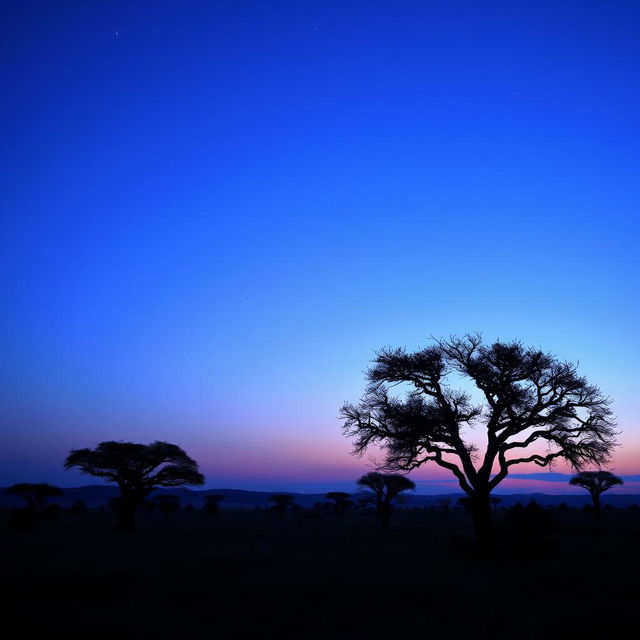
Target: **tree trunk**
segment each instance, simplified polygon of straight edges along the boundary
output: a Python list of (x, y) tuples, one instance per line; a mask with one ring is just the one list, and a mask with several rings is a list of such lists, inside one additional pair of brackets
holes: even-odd
[(601, 513), (600, 493), (592, 493), (593, 511), (594, 517), (596, 521), (600, 521)]
[(387, 529), (389, 526), (389, 522), (391, 507), (390, 505), (382, 505), (380, 513), (381, 525), (383, 529)]
[(122, 497), (118, 515), (118, 529), (124, 531), (131, 531), (135, 530), (135, 519), (137, 508), (137, 503), (130, 498)]
[(472, 496), (470, 502), (474, 528), (476, 548), (482, 552), (486, 551), (491, 547), (492, 541), (492, 511), (489, 491), (477, 492)]

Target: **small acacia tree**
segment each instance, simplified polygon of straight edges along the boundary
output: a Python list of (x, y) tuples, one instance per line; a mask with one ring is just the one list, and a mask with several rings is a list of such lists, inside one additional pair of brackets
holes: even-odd
[[(478, 547), (489, 545), (491, 532), (491, 492), (506, 477), (513, 466), (523, 463), (532, 463), (544, 467), (562, 458), (577, 470), (586, 464), (603, 464), (616, 444), (616, 434), (608, 399), (595, 387), (577, 374), (576, 366), (536, 349), (526, 348), (519, 342), (483, 344), (479, 333), (437, 342), (434, 346), (412, 353), (400, 348), (380, 350), (366, 375), (369, 383), (363, 398), (358, 404), (346, 403), (341, 410), (345, 435), (355, 438), (354, 454), (361, 455), (373, 444), (386, 448), (386, 461), (380, 466), (388, 470), (409, 471), (430, 461), (450, 471), (469, 498)], [(475, 389), (483, 400), (474, 404), (468, 391), (454, 389), (450, 384), (454, 374)], [(404, 383), (409, 387), (404, 398), (390, 396), (390, 386)], [(479, 446), (467, 438), (471, 428), (483, 436), (484, 443)]]
[(116, 483), (120, 490), (120, 499), (118, 503), (119, 528), (132, 531), (135, 527), (135, 517), (138, 509), (151, 491), (158, 487), (177, 487), (187, 485), (204, 485), (204, 476), (200, 473), (197, 463), (184, 452), (178, 445), (157, 441), (147, 445), (127, 442), (106, 441), (101, 443), (94, 449), (85, 448), (71, 451), (65, 462), (65, 469), (79, 468), (82, 472)]
[(371, 491), (375, 500), (377, 515), (380, 519), (383, 528), (388, 528), (393, 500), (403, 492), (410, 490), (415, 490), (415, 483), (405, 476), (398, 474), (374, 472), (369, 472), (361, 477), (357, 482), (358, 485)]
[(224, 495), (220, 494), (207, 494), (205, 497), (205, 502), (202, 513), (207, 516), (214, 516), (218, 514), (220, 510), (220, 504), (224, 499)]
[(179, 511), (181, 499), (179, 495), (171, 494), (162, 494), (154, 496), (154, 502), (159, 508), (165, 519), (167, 519), (171, 514)]
[(346, 512), (353, 504), (350, 494), (345, 492), (336, 491), (334, 492), (328, 492), (325, 497), (330, 500), (334, 503), (333, 507), (336, 514), (343, 517)]
[(293, 506), (294, 502), (294, 497), (289, 494), (274, 494), (269, 497), (269, 501), (273, 503), (272, 509), (277, 513), (280, 518), (284, 518), (284, 514), (288, 507)]
[(569, 484), (573, 486), (579, 486), (587, 490), (591, 495), (593, 506), (593, 513), (596, 520), (600, 520), (601, 506), (600, 497), (602, 493), (617, 485), (621, 485), (624, 483), (622, 479), (610, 472), (601, 470), (599, 471), (583, 471), (574, 476), (570, 479)]
[(32, 519), (44, 513), (47, 505), (46, 505), (48, 498), (63, 496), (63, 491), (58, 487), (45, 483), (18, 483), (6, 489), (4, 494), (18, 496), (26, 501), (26, 510), (27, 518)]
[(63, 491), (58, 487), (45, 483), (19, 483), (13, 485), (5, 490), (5, 494), (18, 496), (24, 499), (27, 503), (27, 508), (35, 512), (44, 510), (47, 499), (63, 495)]

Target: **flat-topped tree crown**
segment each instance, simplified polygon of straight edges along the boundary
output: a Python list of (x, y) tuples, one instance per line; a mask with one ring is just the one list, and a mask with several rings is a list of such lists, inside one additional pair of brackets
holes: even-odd
[(47, 499), (63, 495), (63, 491), (58, 487), (45, 483), (19, 483), (11, 486), (5, 490), (5, 494), (18, 496), (22, 498), (27, 502), (28, 508), (33, 511), (41, 511), (45, 508)]
[(77, 468), (85, 473), (115, 482), (125, 487), (148, 493), (156, 487), (177, 487), (187, 485), (202, 485), (205, 477), (200, 473), (197, 463), (177, 445), (160, 441), (155, 441), (148, 445), (126, 442), (107, 441), (101, 443), (94, 449), (87, 448), (72, 450), (65, 463), (65, 469)]
[(586, 489), (591, 493), (595, 493), (599, 494), (615, 486), (624, 484), (623, 479), (608, 471), (599, 470), (597, 471), (583, 471), (574, 476), (570, 479), (569, 484), (573, 486), (579, 486)]
[(76, 468), (85, 473), (117, 483), (121, 493), (120, 524), (122, 528), (133, 529), (135, 514), (143, 499), (156, 487), (178, 487), (186, 485), (204, 485), (204, 476), (200, 472), (196, 461), (189, 456), (177, 445), (161, 441), (155, 441), (148, 445), (128, 442), (104, 441), (94, 449), (87, 448), (72, 450), (65, 462), (65, 470)]
[(588, 491), (592, 499), (594, 518), (600, 519), (601, 504), (600, 499), (601, 494), (615, 486), (624, 484), (623, 479), (608, 471), (601, 470), (595, 471), (583, 471), (572, 477), (569, 482), (570, 485), (582, 487)]
[(381, 518), (382, 526), (386, 528), (388, 525), (393, 501), (404, 492), (410, 490), (415, 490), (416, 486), (414, 482), (404, 475), (389, 473), (382, 473), (373, 471), (366, 474), (359, 478), (357, 482), (358, 486), (369, 490), (371, 497), (375, 500), (377, 516)]
[[(578, 374), (576, 366), (537, 349), (526, 348), (519, 342), (497, 342), (486, 346), (478, 333), (439, 341), (431, 347), (411, 353), (401, 348), (380, 350), (367, 373), (368, 386), (362, 400), (356, 404), (346, 403), (341, 410), (345, 435), (355, 438), (354, 453), (360, 455), (372, 445), (381, 445), (387, 453), (382, 468), (406, 472), (430, 461), (449, 470), (474, 503), (476, 532), (487, 531), (490, 514), (489, 494), (507, 475), (514, 464), (531, 463), (544, 467), (559, 459), (564, 459), (576, 470), (587, 464), (601, 465), (606, 462), (616, 444), (616, 432), (608, 398)], [(450, 381), (455, 376), (474, 386), (483, 400), (480, 404), (473, 403), (468, 392), (450, 387)], [(465, 438), (471, 428), (484, 434), (484, 451)], [(407, 383), (410, 389), (403, 398), (390, 396), (390, 386)]]

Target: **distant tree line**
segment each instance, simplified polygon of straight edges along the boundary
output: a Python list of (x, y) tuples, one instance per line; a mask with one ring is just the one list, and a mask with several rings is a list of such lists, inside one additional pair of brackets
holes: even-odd
[[(315, 510), (318, 515), (329, 512), (342, 517), (351, 509), (367, 510), (373, 508), (383, 528), (388, 528), (394, 503), (401, 499), (404, 492), (415, 489), (415, 483), (405, 476), (391, 473), (369, 472), (358, 479), (356, 484), (362, 490), (357, 496), (357, 503), (351, 494), (344, 492), (328, 492), (325, 496), (327, 502), (316, 503)], [(58, 511), (58, 505), (49, 503), (49, 499), (63, 496), (63, 491), (59, 488), (46, 483), (19, 483), (6, 489), (4, 493), (22, 498), (25, 502), (25, 507), (14, 511), (14, 526), (28, 530), (36, 520), (55, 517)], [(610, 472), (601, 470), (581, 472), (570, 479), (569, 484), (587, 489), (593, 501), (589, 508), (596, 520), (601, 519), (601, 494), (614, 486), (623, 484), (623, 480)], [(157, 494), (151, 499), (145, 498), (136, 505), (136, 512), (140, 509), (147, 511), (156, 509), (167, 519), (182, 508), (179, 494)], [(532, 517), (538, 523), (546, 518), (544, 511), (534, 500), (526, 507), (518, 503), (509, 509), (509, 520), (513, 522), (533, 522)], [(273, 494), (268, 498), (272, 505), (270, 510), (281, 518), (289, 511), (306, 511), (295, 503), (295, 497), (290, 494)], [(217, 515), (225, 495), (209, 493), (204, 496), (204, 503), (200, 512), (203, 518)], [(122, 495), (112, 498), (108, 504), (118, 517), (118, 528), (128, 530), (136, 525), (129, 520), (122, 521), (123, 505)], [(450, 510), (451, 498), (443, 498), (438, 501), (438, 506), (428, 508), (445, 514)], [(83, 501), (76, 501), (68, 510), (75, 515), (87, 514), (87, 508)], [(472, 513), (472, 504), (468, 497), (460, 497), (456, 507)], [(493, 510), (498, 508), (502, 498), (493, 495), (491, 502)], [(128, 504), (124, 509), (127, 518), (130, 512)], [(568, 509), (563, 502), (558, 509)], [(189, 503), (184, 510), (194, 510)]]

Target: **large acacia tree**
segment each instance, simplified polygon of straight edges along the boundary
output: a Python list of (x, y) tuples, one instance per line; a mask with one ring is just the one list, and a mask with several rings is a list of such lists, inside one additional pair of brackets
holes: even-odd
[[(438, 341), (431, 347), (412, 353), (400, 348), (380, 350), (366, 375), (369, 384), (359, 404), (345, 404), (341, 410), (346, 435), (355, 438), (354, 454), (361, 455), (372, 445), (383, 446), (387, 455), (380, 468), (398, 471), (409, 471), (429, 462), (449, 470), (469, 497), (478, 546), (487, 547), (491, 532), (491, 493), (516, 465), (530, 463), (545, 467), (562, 458), (578, 471), (584, 464), (605, 464), (616, 443), (616, 433), (608, 399), (594, 386), (577, 374), (576, 366), (537, 349), (526, 348), (519, 342), (497, 342), (486, 346), (478, 334)], [(391, 396), (390, 387), (403, 384), (407, 387), (405, 396)], [(464, 389), (456, 389), (453, 383), (467, 385)], [(473, 429), (474, 442), (468, 438)]]
[(94, 449), (87, 448), (72, 450), (66, 460), (64, 469), (79, 468), (82, 472), (117, 483), (121, 494), (118, 504), (119, 528), (131, 531), (135, 525), (136, 512), (148, 494), (158, 487), (177, 487), (187, 485), (204, 485), (204, 476), (200, 473), (197, 463), (191, 458), (177, 445), (156, 440), (149, 445), (126, 442), (107, 441), (101, 443)]
[(589, 493), (592, 499), (593, 507), (593, 513), (596, 520), (600, 520), (601, 506), (601, 502), (600, 497), (602, 493), (617, 485), (624, 484), (623, 479), (608, 471), (602, 470), (596, 471), (583, 471), (574, 476), (570, 479), (569, 484), (573, 486), (579, 486), (586, 489)]

